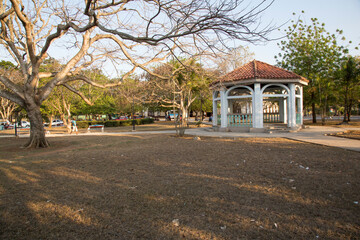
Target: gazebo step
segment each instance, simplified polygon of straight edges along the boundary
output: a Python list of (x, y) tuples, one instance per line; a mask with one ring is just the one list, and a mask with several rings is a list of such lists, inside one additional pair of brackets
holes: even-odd
[(269, 126), (267, 129), (267, 133), (271, 134), (272, 133), (285, 133), (296, 132), (300, 130), (302, 128), (290, 128), (286, 126)]
[(216, 129), (212, 127), (213, 128), (204, 128), (204, 131), (211, 132), (215, 132), (216, 130)]
[(284, 129), (282, 130), (269, 130), (266, 132), (270, 134), (277, 133), (288, 133), (291, 131)]

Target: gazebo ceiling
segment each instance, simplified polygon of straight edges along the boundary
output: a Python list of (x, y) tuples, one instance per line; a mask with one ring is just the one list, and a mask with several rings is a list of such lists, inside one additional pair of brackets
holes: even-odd
[(287, 83), (291, 82), (296, 83), (300, 83), (306, 86), (309, 81), (303, 77), (290, 71), (259, 61), (254, 60), (238, 68), (214, 81), (211, 85), (214, 87), (220, 85), (224, 85), (228, 86), (240, 84), (251, 84), (256, 82), (273, 83)]

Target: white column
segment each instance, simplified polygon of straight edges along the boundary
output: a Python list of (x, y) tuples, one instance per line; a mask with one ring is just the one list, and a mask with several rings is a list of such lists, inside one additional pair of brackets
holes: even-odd
[(287, 104), (288, 106), (287, 101), (288, 97), (287, 97), (283, 99), (283, 104), (284, 104), (283, 108), (284, 114), (284, 123), (287, 123), (288, 121), (288, 113)]
[(296, 101), (295, 92), (295, 85), (294, 83), (290, 83), (289, 86), (290, 91), (289, 95), (289, 99), (288, 106), (289, 104), (288, 111), (288, 127), (292, 128), (296, 127), (296, 106), (295, 99)]
[(226, 93), (226, 89), (224, 88), (223, 87), (220, 91), (221, 110), (221, 128), (227, 128), (227, 124), (228, 118), (227, 120), (228, 108), (228, 101), (225, 94)]
[(213, 91), (213, 110), (212, 113), (213, 111), (212, 116), (213, 116), (212, 119), (212, 124), (213, 126), (217, 126), (217, 116), (218, 118), (217, 109), (217, 101), (214, 100), (217, 96), (215, 95), (216, 91)]
[(281, 122), (286, 123), (287, 123), (287, 98), (283, 97), (285, 98), (280, 98), (279, 101), (279, 110), (280, 118)]
[(263, 98), (261, 92), (260, 83), (255, 83), (254, 86), (253, 106), (253, 128), (263, 128)]
[(284, 122), (284, 111), (285, 113), (284, 108), (284, 100), (285, 99), (281, 98), (279, 100), (279, 113), (280, 121), (283, 122)]

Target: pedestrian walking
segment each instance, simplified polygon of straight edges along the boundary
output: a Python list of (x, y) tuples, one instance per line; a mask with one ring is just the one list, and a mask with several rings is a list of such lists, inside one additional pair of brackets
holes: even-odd
[(71, 122), (72, 128), (72, 130), (70, 134), (73, 132), (77, 132), (75, 133), (78, 134), (78, 130), (76, 122), (77, 121), (73, 118)]

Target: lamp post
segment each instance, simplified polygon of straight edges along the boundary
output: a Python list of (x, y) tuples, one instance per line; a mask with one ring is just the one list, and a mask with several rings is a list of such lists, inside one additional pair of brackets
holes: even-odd
[(200, 119), (201, 117), (200, 122), (204, 121), (203, 120), (203, 112), (202, 107), (203, 101), (201, 91), (200, 93)]

